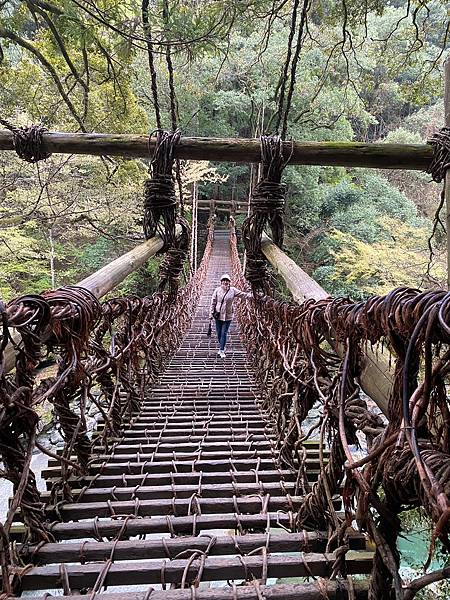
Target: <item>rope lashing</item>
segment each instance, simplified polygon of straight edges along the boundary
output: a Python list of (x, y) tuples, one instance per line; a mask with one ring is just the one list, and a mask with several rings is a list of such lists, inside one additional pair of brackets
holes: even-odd
[(160, 234), (164, 242), (163, 251), (174, 244), (177, 207), (177, 201), (175, 193), (175, 181), (173, 175), (174, 151), (181, 137), (180, 130), (169, 132), (156, 130), (156, 144), (150, 168), (151, 177), (145, 182), (144, 197), (144, 232), (146, 239), (153, 237), (156, 233)]
[(163, 291), (168, 285), (168, 297), (169, 301), (175, 301), (179, 284), (179, 278), (182, 271), (184, 261), (186, 260), (189, 251), (190, 229), (188, 223), (183, 217), (178, 217), (177, 222), (181, 227), (182, 231), (180, 236), (174, 242), (168, 250), (160, 266), (159, 271), (160, 280), (159, 291)]
[(261, 136), (261, 161), (262, 169), (261, 178), (253, 190), (250, 202), (252, 214), (244, 221), (242, 228), (243, 239), (247, 254), (247, 258), (245, 276), (257, 290), (267, 291), (268, 272), (265, 259), (261, 251), (261, 241), (265, 226), (269, 223), (272, 233), (273, 240), (280, 248), (283, 244), (284, 230), (284, 225), (283, 221), (286, 187), (281, 181), (282, 172), (287, 163), (283, 156), (283, 142), (279, 135)]
[(50, 157), (51, 153), (47, 152), (44, 147), (43, 134), (49, 130), (40, 125), (33, 124), (27, 127), (19, 127), (14, 125), (8, 121), (0, 118), (0, 123), (12, 132), (13, 136), (13, 142), (14, 148), (19, 157), (29, 163), (36, 163)]
[(434, 181), (440, 183), (445, 177), (445, 173), (450, 167), (450, 127), (443, 127), (437, 132), (433, 134), (427, 143), (433, 146), (434, 152), (432, 160), (426, 171), (431, 174)]
[(264, 224), (268, 222), (271, 228), (274, 243), (281, 248), (283, 243), (284, 231), (284, 225), (283, 221), (286, 189), (286, 185), (281, 182), (281, 177), (287, 162), (284, 161), (283, 152), (283, 142), (279, 135), (261, 136), (261, 161), (262, 171), (261, 178), (252, 193), (251, 204), (253, 214), (261, 215), (264, 220)]

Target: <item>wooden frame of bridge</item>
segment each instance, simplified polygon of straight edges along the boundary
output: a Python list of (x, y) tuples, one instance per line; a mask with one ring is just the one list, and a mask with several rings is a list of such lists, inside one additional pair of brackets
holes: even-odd
[[(73, 489), (74, 502), (58, 508), (64, 520), (51, 528), (56, 540), (124, 537), (113, 541), (44, 544), (34, 548), (22, 547), (23, 557), (43, 564), (23, 573), (23, 589), (38, 590), (55, 587), (64, 579), (75, 591), (88, 587), (96, 589), (99, 580), (111, 585), (167, 583), (177, 585), (196, 580), (239, 579), (264, 583), (229, 589), (185, 589), (127, 594), (107, 594), (109, 600), (178, 600), (259, 600), (266, 597), (275, 600), (320, 600), (324, 592), (323, 584), (298, 584), (265, 585), (267, 577), (329, 577), (334, 556), (325, 553), (327, 538), (326, 532), (271, 533), (272, 527), (292, 528), (292, 515), (301, 501), (289, 473), (276, 468), (276, 450), (244, 367), (240, 342), (234, 342), (234, 373), (238, 380), (235, 402), (211, 385), (206, 399), (197, 397), (196, 384), (200, 367), (220, 376), (198, 350), (199, 323), (207, 317), (202, 303), (197, 320), (161, 382), (145, 399), (142, 412), (129, 422), (111, 454), (98, 442), (88, 476)], [(434, 150), (426, 145), (339, 143), (285, 143), (285, 153), (291, 155), (290, 164), (349, 166), (378, 168), (427, 170)], [(153, 142), (145, 136), (126, 135), (45, 133), (44, 146), (49, 152), (136, 157), (148, 157)], [(175, 153), (179, 158), (239, 162), (259, 162), (259, 141), (183, 138)], [(161, 239), (153, 237), (77, 284), (101, 298), (162, 247)], [(286, 283), (295, 301), (311, 298), (318, 300), (329, 295), (265, 235), (261, 251)], [(385, 413), (392, 380), (388, 358), (368, 350), (360, 385)], [(356, 554), (345, 561), (348, 574), (370, 572), (371, 559), (362, 536), (354, 536), (350, 543)], [(328, 598), (368, 598), (365, 583), (353, 583), (353, 596), (345, 582), (326, 582)], [(44, 474), (49, 491), (61, 471), (59, 461), (53, 458)], [(216, 210), (247, 209), (248, 203), (216, 199)], [(307, 465), (311, 474), (318, 465), (317, 446), (308, 445)], [(199, 530), (237, 528), (239, 536), (199, 534)], [(11, 133), (0, 131), (0, 150), (13, 150)], [(128, 538), (149, 533), (170, 534), (170, 538), (134, 540)], [(14, 366), (14, 349), (6, 349), (6, 371)], [(211, 266), (215, 278), (222, 269), (222, 262), (218, 260)], [(137, 515), (131, 520), (116, 520), (117, 515)], [(210, 202), (199, 200), (198, 208), (210, 209)], [(54, 518), (55, 507), (47, 506), (49, 520)], [(151, 559), (151, 563), (128, 563), (133, 560)], [(301, 551), (301, 557), (286, 554)], [(20, 526), (14, 532), (20, 539)]]
[[(291, 142), (284, 142), (284, 152), (290, 156), (289, 164), (360, 167), (393, 169), (428, 170), (433, 156), (433, 148), (429, 145), (405, 144), (368, 144), (356, 142)], [(144, 135), (47, 132), (43, 137), (45, 151), (51, 152), (77, 154), (105, 155), (148, 158), (155, 142)], [(183, 159), (234, 162), (260, 162), (260, 141), (255, 139), (223, 139), (182, 137), (174, 155)], [(325, 291), (283, 253), (266, 240), (263, 248), (268, 259), (286, 282), (295, 299), (314, 297), (318, 299), (328, 295)], [(366, 369), (362, 379), (363, 387), (386, 414), (387, 410), (386, 402), (392, 383), (388, 358), (381, 358), (369, 351)], [(114, 261), (115, 269), (122, 273), (116, 283), (113, 277), (105, 287), (105, 294), (132, 271), (128, 269), (131, 252)], [(226, 200), (213, 200), (215, 209), (229, 212), (234, 204), (246, 209), (248, 202), (233, 202)], [(13, 137), (10, 131), (0, 131), (0, 150), (14, 150)], [(450, 61), (446, 62), (446, 119), (450, 122)], [(151, 243), (148, 248), (152, 248), (134, 268), (138, 267), (157, 251)], [(211, 200), (199, 200), (199, 209), (210, 210)], [(7, 369), (11, 368), (13, 355), (11, 350), (7, 356)], [(447, 224), (450, 225), (450, 211), (447, 209)], [(107, 265), (101, 275), (106, 278)], [(237, 213), (245, 214), (247, 210), (238, 210)], [(450, 186), (448, 175), (446, 187)]]
[[(428, 145), (398, 144), (369, 144), (357, 142), (284, 142), (284, 154), (289, 157), (289, 164), (380, 168), (393, 169), (427, 170), (433, 155), (433, 148)], [(73, 133), (47, 132), (43, 137), (45, 151), (53, 153), (83, 154), (149, 158), (154, 148), (155, 140), (143, 135), (87, 133)], [(182, 159), (253, 163), (260, 162), (260, 142), (256, 139), (230, 139), (182, 137), (174, 152), (176, 157)], [(0, 150), (14, 150), (13, 137), (10, 131), (0, 131)]]

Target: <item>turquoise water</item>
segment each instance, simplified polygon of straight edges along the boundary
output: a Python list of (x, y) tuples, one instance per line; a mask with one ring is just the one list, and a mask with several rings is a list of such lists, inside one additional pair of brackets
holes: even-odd
[[(421, 569), (427, 559), (431, 537), (429, 529), (422, 529), (402, 533), (402, 537), (398, 538), (398, 545), (401, 555), (401, 566), (417, 569)], [(445, 561), (438, 556), (435, 551), (433, 558), (428, 571), (445, 566)]]

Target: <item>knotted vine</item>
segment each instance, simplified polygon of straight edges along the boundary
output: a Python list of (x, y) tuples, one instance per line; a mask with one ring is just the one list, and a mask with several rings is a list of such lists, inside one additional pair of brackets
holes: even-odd
[(270, 225), (274, 242), (281, 247), (283, 243), (284, 231), (284, 226), (283, 222), (286, 187), (281, 181), (281, 177), (286, 164), (283, 154), (283, 143), (279, 135), (261, 136), (261, 177), (252, 192), (250, 203), (251, 214), (244, 222), (242, 228), (242, 236), (246, 252), (246, 263), (245, 276), (256, 292), (268, 291), (268, 273), (265, 259), (261, 249), (262, 236), (266, 225)]
[(4, 119), (0, 118), (0, 123), (12, 132), (14, 149), (19, 157), (29, 163), (36, 163), (50, 157), (51, 153), (47, 152), (44, 145), (43, 136), (48, 130), (43, 126), (35, 124), (25, 127), (20, 127), (11, 123)]
[[(161, 130), (156, 130), (156, 144), (150, 167), (150, 178), (145, 182), (144, 197), (144, 235), (148, 239), (158, 234), (164, 239), (162, 251), (167, 253), (160, 266), (160, 292), (167, 287), (169, 299), (173, 300), (176, 296), (181, 271), (189, 250), (189, 240), (190, 230), (187, 221), (182, 217), (177, 217), (177, 200), (175, 190), (175, 181), (173, 170), (175, 157), (174, 152), (182, 133), (178, 129), (172, 133)], [(182, 233), (177, 236), (176, 227), (178, 223)]]

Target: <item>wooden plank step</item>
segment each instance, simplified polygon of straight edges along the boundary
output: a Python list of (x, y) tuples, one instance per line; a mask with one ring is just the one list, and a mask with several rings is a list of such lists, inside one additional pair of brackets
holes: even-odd
[[(175, 472), (167, 473), (149, 473), (130, 475), (120, 473), (115, 475), (106, 475), (100, 474), (81, 477), (72, 477), (66, 482), (70, 485), (78, 487), (88, 486), (93, 488), (115, 486), (133, 487), (141, 485), (160, 485), (185, 484), (198, 485), (200, 480), (204, 483), (254, 483), (265, 482), (294, 481), (297, 476), (290, 470), (284, 470), (272, 469), (264, 471), (251, 470), (247, 471), (235, 471), (231, 469), (223, 472), (193, 472), (179, 473)], [(47, 489), (49, 489), (59, 480), (58, 477), (46, 478)]]
[[(45, 511), (50, 519), (56, 519), (59, 513), (64, 521), (94, 518), (106, 518), (118, 515), (132, 515), (136, 517), (158, 516), (165, 515), (186, 516), (190, 514), (219, 514), (235, 511), (239, 514), (249, 514), (270, 511), (298, 511), (303, 501), (303, 497), (295, 496), (283, 496), (273, 497), (269, 495), (255, 495), (250, 497), (220, 498), (204, 498), (195, 496), (185, 499), (157, 499), (141, 500), (137, 498), (131, 501), (83, 502), (69, 503), (60, 505), (57, 512), (54, 506), (46, 506)], [(334, 501), (335, 510), (341, 508), (341, 499), (337, 497)], [(15, 515), (15, 520), (20, 520), (20, 510)]]
[(248, 415), (243, 415), (237, 414), (233, 416), (231, 415), (214, 414), (202, 416), (190, 415), (177, 415), (171, 414), (163, 417), (155, 422), (155, 416), (146, 416), (145, 413), (140, 413), (139, 416), (134, 417), (130, 423), (134, 428), (139, 427), (148, 428), (155, 427), (178, 428), (183, 425), (189, 424), (189, 426), (198, 427), (210, 427), (219, 428), (225, 426), (255, 426), (264, 427), (268, 424), (262, 417), (254, 414)]
[[(160, 453), (150, 454), (141, 454), (137, 453), (129, 454), (118, 454), (93, 456), (93, 460), (98, 461), (98, 464), (107, 463), (109, 470), (113, 469), (113, 465), (122, 465), (125, 473), (130, 467), (132, 472), (136, 472), (136, 465), (146, 465), (153, 462), (162, 463), (194, 463), (200, 461), (211, 463), (220, 459), (218, 458), (227, 459), (233, 461), (259, 460), (266, 465), (268, 460), (272, 461), (272, 465), (278, 463), (278, 454), (277, 450), (263, 451), (252, 450), (247, 452), (243, 451), (242, 452), (226, 451), (214, 453), (204, 453), (201, 449), (195, 453), (184, 453), (175, 451), (165, 454)], [(305, 463), (307, 469), (316, 470), (320, 469), (320, 459), (307, 456)], [(49, 461), (49, 468), (57, 468), (60, 463), (58, 459), (51, 458)], [(90, 467), (90, 472), (95, 472), (96, 462), (92, 465), (93, 471)]]
[[(254, 448), (247, 451), (240, 451), (230, 450), (224, 447), (222, 452), (218, 452), (209, 451), (197, 446), (196, 450), (192, 452), (187, 452), (179, 451), (175, 449), (171, 452), (160, 453), (156, 451), (150, 452), (146, 452), (144, 447), (141, 452), (138, 445), (137, 447), (128, 448), (116, 447), (110, 450), (111, 454), (102, 453), (102, 449), (98, 448), (98, 453), (94, 451), (91, 458), (97, 462), (101, 462), (105, 461), (112, 463), (129, 461), (141, 463), (151, 461), (166, 462), (174, 460), (179, 461), (194, 461), (199, 459), (206, 460), (228, 459), (232, 458), (237, 459), (256, 458), (267, 459), (271, 458), (278, 463), (279, 457), (279, 450), (273, 447), (269, 450), (258, 450)], [(320, 468), (320, 459), (319, 452), (315, 451), (307, 451), (305, 462), (307, 467), (313, 470)], [(49, 466), (59, 466), (60, 460), (51, 458), (49, 461)], [(328, 462), (329, 450), (323, 452), (324, 465)], [(74, 455), (71, 460), (77, 460)], [(135, 450), (132, 454), (129, 450)], [(104, 450), (108, 453), (108, 448)]]
[[(157, 443), (151, 444), (140, 442), (142, 443), (134, 445), (126, 443), (120, 443), (109, 448), (99, 445), (93, 446), (93, 454), (99, 456), (111, 451), (116, 455), (120, 454), (125, 455), (139, 452), (141, 456), (150, 453), (157, 451), (164, 453), (175, 451), (180, 453), (197, 452), (201, 450), (202, 454), (211, 455), (216, 452), (223, 451), (230, 451), (230, 449), (234, 452), (259, 450), (259, 452), (271, 449), (275, 452), (278, 451), (277, 446), (272, 440), (262, 440), (258, 442), (251, 441), (242, 443), (243, 442), (202, 443), (201, 440), (196, 443), (179, 443), (175, 444)], [(319, 458), (319, 449), (306, 449), (308, 458)], [(61, 448), (56, 451), (60, 455), (65, 451)], [(326, 456), (330, 455), (327, 449), (322, 452)]]
[[(171, 461), (161, 462), (151, 461), (143, 462), (95, 463), (90, 465), (89, 470), (89, 474), (131, 474), (154, 473), (187, 472), (198, 471), (211, 472), (215, 471), (219, 472), (224, 471), (248, 471), (255, 467), (258, 471), (266, 469), (272, 470), (277, 468), (275, 461), (268, 459), (230, 459), (226, 460), (217, 460)], [(42, 478), (55, 477), (59, 476), (61, 471), (59, 467), (51, 467), (42, 471)]]
[[(236, 554), (236, 547), (245, 555), (261, 547), (267, 547), (269, 552), (298, 552), (303, 551), (316, 553), (325, 551), (328, 540), (327, 532), (313, 532), (256, 534), (229, 536), (204, 536), (158, 539), (105, 542), (51, 543), (40, 545), (28, 545), (20, 546), (21, 558), (38, 565), (48, 563), (105, 561), (109, 559), (114, 548), (114, 561), (164, 558), (169, 556), (174, 557), (182, 553), (189, 553), (184, 557), (199, 551), (205, 551), (209, 548), (208, 555), (229, 555)], [(363, 550), (367, 547), (364, 536), (357, 534), (351, 534), (349, 547), (353, 550)]]
[(246, 411), (263, 412), (258, 399), (241, 402), (235, 399), (228, 397), (226, 399), (222, 398), (215, 399), (203, 398), (199, 398), (194, 401), (184, 401), (180, 398), (169, 401), (167, 399), (155, 400), (154, 402), (144, 401), (141, 404), (143, 410), (150, 411), (175, 410), (179, 410), (183, 412), (216, 411), (219, 413), (225, 413), (237, 410)]
[(210, 412), (225, 413), (237, 410), (241, 412), (260, 411), (260, 408), (256, 400), (253, 402), (245, 402), (239, 401), (231, 402), (228, 397), (225, 403), (221, 398), (214, 402), (208, 399), (203, 401), (189, 402), (175, 401), (168, 404), (167, 400), (151, 403), (147, 401), (141, 403), (142, 409), (146, 412), (152, 412), (156, 414), (158, 412), (169, 412), (175, 410), (180, 413), (191, 412), (195, 411), (198, 414), (202, 412)]
[[(221, 435), (217, 435), (206, 433), (199, 435), (193, 435), (187, 436), (179, 435), (173, 436), (168, 433), (163, 432), (159, 434), (148, 435), (144, 434), (134, 437), (109, 437), (108, 441), (111, 445), (116, 444), (124, 444), (132, 446), (143, 444), (179, 444), (184, 442), (189, 443), (233, 443), (256, 443), (269, 441), (275, 443), (275, 436), (271, 434), (253, 435), (244, 435), (240, 434), (235, 436)], [(313, 448), (318, 448), (318, 444), (310, 446)], [(101, 440), (97, 433), (96, 440)]]
[[(237, 365), (235, 361), (228, 360), (225, 364), (216, 354), (213, 358), (215, 361), (214, 365), (208, 365), (208, 368), (199, 370), (203, 378), (212, 377), (216, 377), (216, 383), (225, 383), (229, 382), (233, 388), (240, 383), (244, 383), (248, 386), (251, 386), (247, 369), (242, 365)], [(160, 378), (160, 382), (168, 380), (180, 381), (177, 377), (178, 373), (169, 368)], [(182, 373), (186, 376), (187, 380), (195, 380), (195, 376), (199, 373), (192, 373), (192, 371), (186, 370)], [(230, 359), (231, 355), (228, 355), (228, 359)], [(224, 366), (226, 366), (226, 370), (224, 372)]]
[[(184, 452), (195, 451), (200, 449), (205, 453), (210, 453), (223, 450), (244, 451), (249, 451), (256, 448), (261, 450), (265, 449), (276, 448), (276, 444), (268, 440), (241, 442), (225, 441), (220, 443), (204, 442), (200, 440), (196, 443), (180, 442), (176, 444), (160, 443), (149, 444), (141, 443), (139, 446), (123, 443), (114, 446), (114, 454), (126, 454), (130, 452), (136, 453), (138, 450), (141, 454), (158, 450), (163, 453), (171, 451), (175, 449), (178, 452)], [(102, 454), (104, 448), (98, 445), (93, 448), (94, 454)], [(63, 449), (58, 449), (58, 453), (62, 455)]]
[[(188, 583), (194, 581), (202, 566), (202, 581), (261, 579), (266, 567), (268, 578), (303, 577), (311, 576), (330, 577), (335, 556), (331, 553), (302, 553), (294, 555), (268, 555), (266, 559), (256, 555), (223, 558), (217, 557), (208, 557), (203, 561), (198, 558), (194, 560), (171, 560), (118, 563), (110, 564), (104, 583), (106, 585), (137, 585), (167, 583), (180, 583), (184, 576)], [(60, 586), (62, 573), (58, 564), (31, 568), (21, 575), (21, 583), (24, 590), (56, 588)], [(104, 564), (87, 564), (85, 565), (66, 565), (64, 575), (67, 579), (71, 588), (79, 589), (93, 586), (104, 569)], [(372, 569), (373, 553), (358, 551), (351, 554), (346, 561), (347, 574), (368, 574)]]
[[(239, 401), (249, 405), (256, 404), (261, 402), (261, 398), (256, 391), (248, 390), (230, 390), (226, 393), (217, 389), (209, 389), (206, 385), (202, 389), (197, 386), (194, 390), (192, 387), (187, 388), (184, 386), (182, 392), (175, 397), (172, 389), (164, 388), (165, 392), (153, 388), (147, 391), (144, 397), (143, 402), (151, 405), (163, 402), (184, 402), (189, 403), (210, 401), (215, 404), (221, 402), (227, 403)], [(126, 395), (122, 397), (126, 398)]]
[[(233, 418), (228, 416), (223, 417), (213, 414), (195, 417), (197, 416), (189, 414), (185, 415), (179, 415), (171, 413), (166, 415), (154, 415), (153, 417), (141, 416), (134, 416), (129, 421), (123, 420), (122, 428), (129, 427), (135, 429), (146, 429), (179, 428), (188, 424), (198, 428), (214, 428), (237, 425), (240, 427), (248, 425), (252, 426), (267, 427), (268, 423), (261, 417), (256, 418), (244, 415), (242, 416), (238, 414)], [(104, 426), (104, 421), (100, 419), (97, 423), (98, 428)]]
[[(207, 427), (200, 425), (193, 425), (189, 428), (185, 427), (166, 426), (165, 424), (158, 424), (158, 426), (151, 427), (145, 424), (137, 427), (133, 425), (129, 428), (123, 431), (123, 437), (135, 437), (138, 435), (156, 434), (158, 435), (162, 433), (173, 436), (178, 435), (184, 436), (204, 434), (207, 432), (214, 432), (214, 434), (228, 434), (229, 436), (241, 434), (247, 435), (256, 434), (262, 435), (266, 432), (269, 433), (273, 430), (272, 426), (268, 424), (259, 427), (251, 426), (245, 423), (233, 426), (224, 424), (212, 424), (207, 424)], [(102, 423), (98, 429), (102, 431), (104, 427)]]
[[(267, 450), (262, 450), (254, 449), (246, 451), (237, 451), (225, 449), (221, 452), (204, 452), (201, 447), (195, 452), (184, 452), (180, 451), (174, 446), (172, 452), (164, 453), (165, 452), (143, 453), (137, 452), (126, 454), (116, 454), (114, 451), (112, 454), (94, 455), (93, 459), (100, 462), (106, 461), (112, 463), (128, 461), (140, 463), (150, 461), (162, 462), (173, 461), (194, 461), (201, 458), (205, 460), (215, 460), (228, 458), (235, 459), (248, 459), (267, 458), (272, 457), (277, 458), (277, 452), (275, 449)], [(49, 466), (54, 466), (59, 465), (61, 461), (57, 459), (49, 459)], [(319, 460), (310, 459), (311, 466), (319, 467)]]
[[(265, 494), (271, 494), (276, 496), (290, 494), (295, 496), (295, 482), (272, 482), (225, 484), (204, 484), (200, 479), (198, 485), (164, 485), (160, 486), (140, 485), (133, 487), (120, 487), (116, 486), (103, 488), (79, 489), (73, 489), (72, 494), (75, 499), (81, 495), (84, 502), (94, 502), (110, 500), (117, 500), (122, 501), (137, 498), (144, 500), (156, 498), (189, 498), (194, 494), (206, 498), (229, 498), (233, 496), (237, 497), (260, 493)], [(41, 498), (44, 502), (48, 502), (50, 498), (50, 493), (41, 492)]]
[[(183, 429), (175, 431), (159, 431), (149, 430), (132, 433), (128, 435), (129, 430), (124, 430), (120, 437), (115, 437), (107, 438), (113, 443), (117, 441), (129, 443), (151, 442), (158, 441), (170, 442), (175, 444), (180, 442), (180, 438), (184, 441), (197, 441), (201, 440), (208, 441), (241, 441), (252, 440), (256, 441), (261, 440), (275, 440), (275, 436), (271, 430), (259, 431), (255, 434), (244, 429), (237, 432), (232, 430), (217, 432), (213, 430), (203, 430), (192, 433), (192, 429)], [(100, 437), (99, 433), (93, 432), (93, 438)]]
[[(176, 382), (179, 386), (186, 382), (198, 382), (199, 375), (204, 379), (209, 377), (216, 378), (216, 382), (225, 384), (224, 386), (233, 388), (240, 384), (250, 387), (249, 374), (246, 368), (232, 363), (235, 362), (229, 359), (225, 365), (218, 360), (213, 368), (206, 369), (201, 365), (196, 367), (196, 363), (176, 370), (176, 372), (171, 372), (171, 369), (161, 376), (160, 382)], [(227, 375), (224, 377), (224, 367), (225, 367)]]
[[(145, 517), (141, 518), (93, 520), (76, 522), (62, 523), (57, 522), (50, 525), (49, 528), (57, 540), (78, 539), (88, 538), (95, 539), (116, 537), (120, 532), (122, 540), (128, 537), (159, 533), (175, 535), (190, 535), (197, 536), (199, 532), (213, 529), (224, 529), (245, 530), (252, 529), (264, 532), (269, 527), (280, 527), (291, 530), (295, 528), (295, 513), (284, 513), (280, 512), (263, 514), (245, 515), (238, 515), (234, 512), (228, 514), (202, 515), (194, 515), (179, 517), (169, 515), (158, 517)], [(14, 524), (11, 530), (11, 538), (16, 540), (21, 538), (25, 532), (22, 525)]]
[(207, 397), (199, 398), (195, 401), (183, 402), (183, 398), (179, 398), (169, 401), (161, 399), (158, 403), (156, 399), (152, 405), (145, 400), (141, 405), (142, 409), (147, 412), (155, 412), (163, 410), (171, 410), (177, 408), (184, 409), (185, 412), (190, 411), (210, 411), (215, 410), (219, 413), (227, 413), (227, 411), (233, 411), (237, 410), (254, 414), (261, 412), (261, 406), (259, 401), (255, 399), (241, 402), (238, 396), (233, 397), (229, 395), (224, 398), (218, 398), (212, 401)]
[[(201, 588), (195, 589), (195, 600), (261, 600), (261, 598), (269, 600), (368, 600), (368, 583), (364, 581), (353, 581), (352, 586), (352, 592), (348, 591), (349, 585), (347, 580), (321, 580), (317, 582), (296, 584), (254, 585), (250, 582), (244, 586), (209, 588)], [(191, 587), (183, 589), (157, 590), (150, 589), (145, 592), (100, 593), (90, 596), (90, 600), (192, 600), (193, 594)], [(70, 596), (70, 600), (86, 600), (86, 595), (78, 595), (74, 594)], [(42, 596), (28, 596), (26, 600), (42, 600)], [(51, 600), (67, 600), (67, 596), (55, 596)]]
[[(213, 444), (226, 442), (227, 443), (235, 444), (270, 442), (276, 445), (276, 440), (274, 434), (250, 435), (248, 436), (240, 434), (235, 436), (221, 435), (217, 435), (206, 433), (201, 435), (187, 436), (165, 436), (163, 431), (163, 435), (156, 434), (152, 436), (142, 435), (135, 437), (111, 437), (107, 439), (111, 444), (123, 444), (133, 446), (137, 446), (141, 444), (180, 444), (180, 437), (183, 437), (183, 442), (190, 443), (204, 443)], [(308, 451), (319, 449), (319, 443), (315, 441), (311, 441), (303, 444)], [(97, 436), (98, 440), (102, 439)]]
[[(246, 373), (242, 378), (233, 377), (232, 382), (226, 384), (224, 388), (224, 380), (220, 377), (223, 370), (223, 364), (220, 368), (215, 370), (213, 375), (198, 377), (193, 380), (176, 380), (175, 375), (170, 387), (183, 384), (187, 391), (200, 391), (211, 390), (219, 394), (239, 389), (248, 394), (258, 395), (260, 392), (254, 386)], [(149, 393), (158, 392), (163, 392), (165, 382), (163, 377), (159, 381), (154, 383), (148, 390)]]
[(226, 411), (217, 411), (211, 406), (204, 410), (200, 410), (194, 411), (190, 408), (184, 411), (168, 406), (160, 410), (146, 409), (132, 413), (133, 423), (137, 420), (142, 421), (150, 421), (155, 419), (185, 422), (202, 422), (212, 420), (229, 422), (244, 421), (248, 421), (252, 422), (255, 420), (264, 421), (266, 417), (255, 407), (250, 410), (241, 410), (241, 406), (237, 405), (230, 408)]
[(230, 361), (227, 366), (221, 365), (218, 369), (206, 372), (202, 370), (201, 374), (193, 374), (189, 372), (183, 373), (181, 379), (177, 373), (163, 376), (160, 381), (161, 386), (166, 385), (171, 388), (180, 390), (187, 386), (192, 388), (199, 387), (199, 380), (201, 380), (203, 386), (207, 386), (217, 390), (224, 390), (232, 392), (236, 389), (241, 387), (247, 391), (251, 391), (253, 387), (251, 383), (248, 379), (248, 374), (244, 371), (235, 371), (231, 370), (226, 378), (221, 377), (223, 373), (224, 368), (230, 367)]

